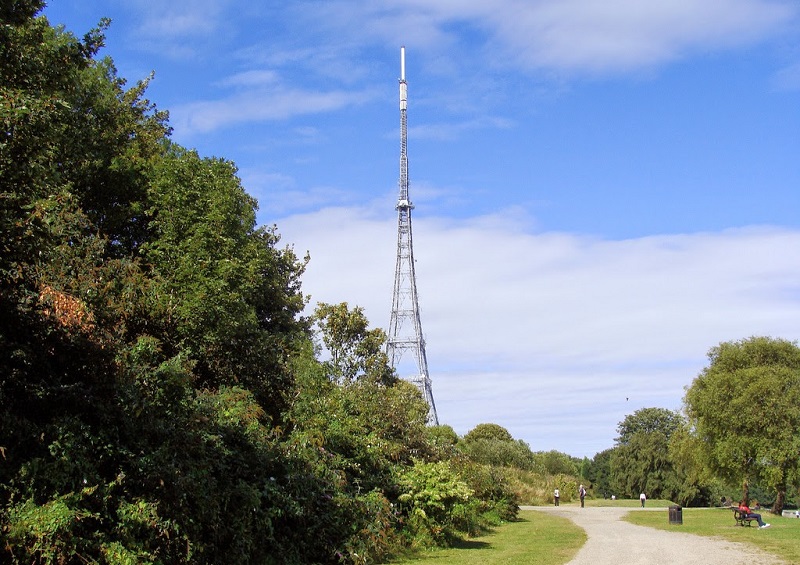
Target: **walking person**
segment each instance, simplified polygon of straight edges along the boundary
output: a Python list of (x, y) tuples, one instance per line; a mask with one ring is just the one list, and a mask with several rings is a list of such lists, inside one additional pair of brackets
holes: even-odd
[(646, 499), (646, 495), (643, 491), (640, 495), (640, 497), (641, 507), (644, 508), (645, 506)]
[(581, 484), (579, 488), (579, 493), (581, 508), (584, 508), (584, 501), (586, 493), (586, 489), (585, 491), (584, 485)]
[(560, 494), (559, 490), (557, 487), (554, 491), (554, 504), (557, 508), (559, 506)]

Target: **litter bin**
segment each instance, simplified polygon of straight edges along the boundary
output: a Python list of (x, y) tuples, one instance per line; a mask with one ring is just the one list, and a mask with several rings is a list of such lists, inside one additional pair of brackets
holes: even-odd
[(669, 524), (675, 524), (682, 525), (682, 507), (678, 505), (671, 505), (669, 508)]

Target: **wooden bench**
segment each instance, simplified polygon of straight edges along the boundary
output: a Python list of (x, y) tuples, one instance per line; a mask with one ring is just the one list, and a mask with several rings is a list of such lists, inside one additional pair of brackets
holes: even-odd
[(739, 510), (739, 508), (735, 507), (731, 507), (734, 517), (736, 524), (740, 526), (751, 526), (751, 521), (758, 521), (753, 517), (748, 517), (744, 512)]

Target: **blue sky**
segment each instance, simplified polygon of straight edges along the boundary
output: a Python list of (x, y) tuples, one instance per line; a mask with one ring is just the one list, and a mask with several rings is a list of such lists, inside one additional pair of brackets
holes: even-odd
[(498, 423), (536, 450), (554, 449), (586, 457), (613, 445), (618, 422), (643, 407), (680, 408), (684, 390), (705, 365), (707, 350), (720, 342), (760, 335), (799, 339), (800, 302), (800, 5), (790, 0), (495, 0), (416, 0), (241, 3), (227, 0), (53, 0), (44, 15), (80, 36), (105, 16), (112, 18), (105, 52), (131, 83), (155, 73), (148, 97), (170, 113), (174, 140), (207, 156), (222, 156), (237, 163), (245, 188), (260, 201), (259, 223), (277, 225), (285, 243), (312, 257), (303, 285), (311, 300), (362, 305), (374, 326), (388, 325), (394, 267), (399, 140), (398, 83), (401, 45), (405, 45), (409, 103), (409, 173), (421, 314), (439, 419), (463, 434), (482, 421)]

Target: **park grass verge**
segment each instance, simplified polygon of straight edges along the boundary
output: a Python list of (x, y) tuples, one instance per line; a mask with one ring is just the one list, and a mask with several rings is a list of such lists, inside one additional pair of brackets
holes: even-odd
[(633, 524), (671, 531), (677, 531), (704, 536), (721, 538), (730, 541), (748, 544), (785, 560), (789, 563), (800, 563), (800, 520), (790, 518), (775, 516), (766, 511), (762, 512), (762, 518), (772, 526), (766, 530), (755, 527), (743, 527), (735, 525), (731, 510), (727, 508), (682, 508), (682, 525), (670, 525), (667, 509), (662, 512), (630, 512), (623, 519)]
[(516, 521), (508, 522), (494, 528), (486, 535), (468, 539), (458, 543), (456, 547), (419, 552), (415, 556), (391, 561), (394, 564), (412, 564), (455, 565), (477, 564), (486, 565), (498, 564), (509, 565), (561, 565), (571, 560), (587, 539), (585, 532), (568, 519), (530, 510), (521, 510)]

